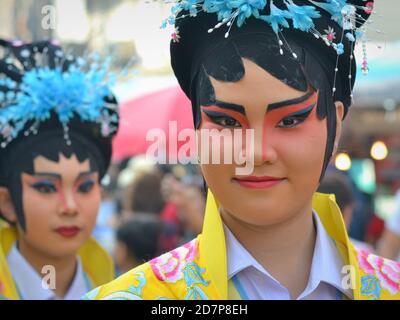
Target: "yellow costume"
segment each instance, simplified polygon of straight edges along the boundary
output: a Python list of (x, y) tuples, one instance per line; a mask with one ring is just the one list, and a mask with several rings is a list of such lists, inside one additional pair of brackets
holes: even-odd
[[(224, 234), (222, 220), (218, 211), (218, 206), (211, 192), (208, 193), (207, 204), (203, 232), (195, 239), (183, 246), (150, 261), (128, 272), (117, 279), (92, 291), (85, 295), (84, 299), (129, 299), (133, 300), (148, 299), (240, 299), (240, 295), (232, 281), (228, 281), (227, 272), (227, 261)], [(350, 242), (343, 221), (342, 216), (333, 196), (315, 193), (313, 200), (313, 206), (330, 237), (335, 240), (338, 249), (345, 265), (349, 265), (349, 274), (343, 273), (344, 282), (352, 286), (354, 299), (400, 299), (400, 263), (384, 259), (361, 250), (357, 251)]]

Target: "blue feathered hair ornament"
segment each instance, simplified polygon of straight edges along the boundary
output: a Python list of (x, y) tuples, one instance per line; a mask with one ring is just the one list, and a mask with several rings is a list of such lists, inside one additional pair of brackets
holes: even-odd
[[(373, 7), (373, 1), (362, 0), (366, 3), (363, 7), (350, 4), (345, 0), (309, 1), (309, 5), (299, 5), (294, 3), (293, 0), (284, 0), (285, 9), (278, 8), (275, 4), (273, 0), (201, 0), (180, 0), (178, 1), (166, 1), (169, 3), (174, 2), (171, 11), (171, 15), (163, 21), (162, 28), (175, 24), (176, 19), (182, 19), (188, 17), (196, 17), (199, 12), (213, 13), (217, 15), (219, 23), (209, 29), (210, 34), (214, 30), (224, 26), (229, 27), (224, 37), (228, 37), (230, 30), (235, 23), (239, 28), (251, 17), (261, 20), (269, 24), (277, 36), (281, 47), (283, 45), (280, 34), (282, 29), (292, 27), (299, 30), (312, 33), (317, 38), (321, 38), (328, 46), (332, 46), (340, 56), (343, 52), (343, 44), (333, 42), (336, 36), (327, 30), (322, 33), (315, 29), (314, 21), (321, 17), (320, 9), (327, 11), (331, 16), (333, 21), (340, 25), (346, 31), (346, 36), (349, 40), (354, 41), (362, 36), (361, 31), (354, 35), (352, 31), (356, 31), (357, 22), (364, 23), (365, 19), (358, 13), (356, 9), (364, 10), (368, 14), (372, 13)], [(179, 30), (175, 30), (171, 37), (175, 42), (179, 42)], [(260, 13), (269, 5), (269, 15), (264, 15)], [(187, 13), (179, 16), (182, 11)]]
[[(339, 57), (346, 52), (351, 52), (349, 59), (353, 60), (353, 51), (356, 43), (361, 42), (363, 51), (361, 70), (364, 75), (369, 73), (366, 46), (367, 37), (365, 36), (366, 30), (370, 28), (365, 22), (373, 12), (374, 1), (362, 0), (309, 0), (305, 1), (285, 0), (164, 0), (164, 2), (172, 3), (171, 14), (162, 24), (162, 28), (172, 25), (176, 27), (171, 36), (173, 42), (178, 43), (182, 40), (179, 31), (179, 26), (184, 24), (177, 20), (194, 18), (200, 14), (215, 14), (218, 22), (207, 30), (211, 34), (215, 29), (227, 28), (224, 38), (228, 38), (232, 27), (235, 25), (239, 28), (243, 26), (248, 19), (258, 19), (271, 28), (276, 35), (280, 54), (284, 55), (284, 47), (297, 60), (297, 55), (291, 48), (284, 35), (284, 29), (297, 30), (310, 34), (327, 46), (333, 49), (337, 57), (334, 72), (334, 85), (331, 90), (336, 93), (336, 81), (339, 65)], [(328, 24), (325, 30), (317, 30), (319, 19), (328, 19)], [(350, 69), (348, 75), (349, 83), (352, 83), (352, 70)], [(350, 46), (349, 50), (345, 49), (345, 44)], [(354, 98), (351, 92), (350, 99)], [(373, 30), (379, 33), (379, 30)]]
[[(275, 5), (273, 0), (202, 0), (180, 0), (176, 1), (165, 1), (169, 3), (174, 3), (171, 10), (171, 14), (167, 19), (163, 21), (162, 28), (166, 28), (169, 25), (174, 25), (176, 20), (188, 17), (195, 17), (199, 12), (213, 13), (217, 15), (219, 23), (209, 29), (210, 34), (214, 30), (224, 26), (229, 27), (224, 37), (228, 37), (231, 27), (236, 23), (237, 27), (240, 27), (251, 17), (261, 20), (269, 24), (277, 36), (281, 47), (283, 45), (280, 34), (282, 29), (290, 27), (290, 21), (292, 28), (311, 33), (317, 38), (321, 38), (328, 46), (332, 46), (340, 56), (343, 52), (343, 47), (341, 43), (333, 43), (335, 36), (326, 29), (324, 34), (315, 29), (314, 21), (321, 17), (320, 8), (326, 11), (331, 15), (331, 19), (347, 31), (346, 36), (354, 42), (356, 38), (351, 31), (355, 31), (357, 22), (365, 23), (365, 19), (361, 15), (357, 13), (356, 9), (360, 9), (370, 14), (373, 9), (373, 1), (362, 0), (366, 3), (362, 7), (348, 4), (346, 0), (309, 1), (308, 5), (299, 5), (294, 3), (293, 0), (284, 0), (285, 9), (279, 8)], [(175, 42), (179, 42), (179, 30), (175, 30), (172, 37)], [(269, 5), (269, 15), (264, 15), (260, 13)], [(362, 33), (358, 32), (356, 37), (361, 37)], [(180, 15), (181, 12), (187, 12), (186, 14)]]
[(68, 145), (70, 143), (68, 132), (68, 124), (70, 120), (77, 116), (84, 122), (93, 122), (99, 125), (102, 136), (106, 137), (114, 134), (118, 126), (118, 116), (116, 112), (116, 100), (112, 101), (112, 93), (110, 88), (115, 84), (117, 76), (110, 71), (110, 57), (102, 61), (97, 54), (90, 55), (86, 58), (76, 58), (63, 52), (54, 42), (45, 42), (29, 45), (18, 42), (11, 42), (0, 40), (0, 45), (4, 46), (5, 56), (0, 62), (0, 132), (1, 148), (5, 148), (11, 141), (23, 133), (24, 135), (37, 134), (40, 124), (50, 119), (52, 114), (56, 114), (64, 129), (64, 135)]

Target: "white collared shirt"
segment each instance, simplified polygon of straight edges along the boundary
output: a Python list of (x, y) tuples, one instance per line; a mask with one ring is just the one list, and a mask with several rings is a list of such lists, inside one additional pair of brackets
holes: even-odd
[(392, 215), (385, 222), (385, 227), (398, 236), (400, 236), (400, 188), (396, 193), (394, 197), (395, 206)]
[[(241, 244), (224, 223), (225, 236), (227, 251), (228, 273), (228, 278), (233, 280), (236, 288), (243, 299), (256, 300), (290, 300), (290, 295), (289, 291), (264, 269), (246, 249)], [(327, 233), (319, 219), (318, 215), (314, 212), (314, 218), (317, 234), (309, 280), (305, 289), (296, 300), (330, 300), (341, 299), (344, 293), (348, 298), (352, 299), (353, 294), (351, 289), (344, 289), (342, 286), (342, 272), (343, 262), (334, 242)]]
[[(42, 287), (42, 278), (23, 256), (22, 256), (15, 243), (9, 252), (7, 259), (10, 270), (18, 291), (22, 300), (61, 300), (55, 293), (54, 291), (49, 288)], [(77, 262), (77, 266), (73, 281), (63, 300), (78, 300), (86, 293), (92, 289), (84, 273), (80, 259), (78, 257)]]

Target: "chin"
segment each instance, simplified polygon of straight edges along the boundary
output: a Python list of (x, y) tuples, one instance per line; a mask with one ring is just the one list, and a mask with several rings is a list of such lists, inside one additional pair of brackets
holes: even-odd
[(60, 256), (61, 255), (66, 255), (77, 254), (77, 253), (82, 246), (82, 243), (72, 243), (68, 244), (61, 244), (59, 247)]
[(57, 243), (54, 247), (52, 251), (55, 252), (56, 255), (60, 257), (67, 256), (76, 255), (81, 247), (83, 246), (85, 242), (80, 239), (71, 239), (60, 242), (59, 240)]
[(243, 215), (238, 212), (235, 213), (235, 216), (237, 219), (249, 224), (256, 226), (268, 226), (276, 224), (281, 222), (288, 218), (288, 215), (283, 213), (277, 213), (276, 210), (274, 211), (269, 208), (252, 208), (251, 207), (243, 209)]

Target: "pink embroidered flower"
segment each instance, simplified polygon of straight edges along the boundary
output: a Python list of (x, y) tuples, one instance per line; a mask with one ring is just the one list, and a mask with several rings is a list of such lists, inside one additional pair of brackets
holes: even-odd
[(358, 253), (358, 261), (360, 266), (365, 273), (375, 275), (380, 281), (383, 287), (388, 290), (392, 294), (397, 294), (400, 290), (400, 262), (392, 261), (372, 254), (365, 250), (360, 250)]
[(149, 263), (152, 269), (158, 280), (167, 282), (171, 283), (175, 283), (183, 278), (183, 270), (186, 264), (194, 260), (197, 254), (197, 239), (195, 239), (190, 242), (180, 247), (162, 255), (150, 261)]

